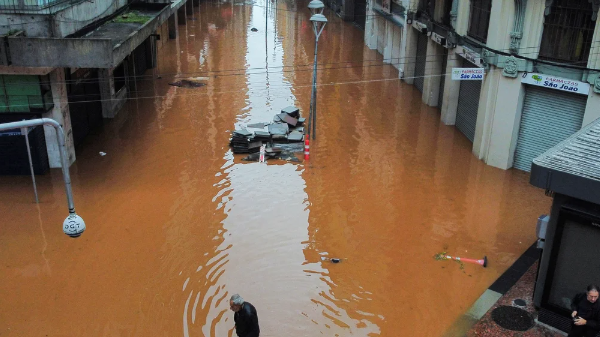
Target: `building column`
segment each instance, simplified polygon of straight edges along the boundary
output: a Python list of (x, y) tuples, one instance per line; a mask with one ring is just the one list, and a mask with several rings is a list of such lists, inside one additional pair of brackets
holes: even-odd
[(415, 67), (417, 50), (417, 45), (418, 35), (421, 34), (420, 32), (410, 26), (405, 27), (407, 30), (405, 52), (405, 57), (402, 61), (404, 64), (404, 81), (409, 84), (413, 84), (414, 82)]
[[(460, 87), (460, 81), (452, 80), (452, 75), (447, 75), (445, 78), (443, 99), (441, 98), (443, 103), (441, 110), (441, 121), (446, 125), (455, 125), (458, 103)], [(447, 62), (447, 73), (451, 73), (452, 68), (461, 68), (462, 58), (454, 51), (457, 49), (451, 49), (448, 51)]]
[(186, 25), (186, 4), (185, 3), (177, 10), (177, 14), (178, 24), (181, 25)]
[(174, 11), (167, 21), (168, 21), (168, 33), (169, 39), (176, 39), (177, 37), (177, 33), (178, 29), (177, 24), (178, 21), (177, 16), (177, 11)]
[[(65, 137), (65, 144), (68, 155), (68, 162), (70, 166), (76, 159), (73, 136), (66, 85), (64, 68), (56, 68), (50, 73), (51, 89), (54, 107), (50, 112), (42, 114), (42, 118), (50, 118), (56, 121), (62, 126)], [(45, 137), (50, 168), (62, 168), (60, 156), (60, 152), (57, 141), (57, 136), (54, 127), (48, 126), (44, 126)]]
[(512, 167), (520, 126), (521, 116), (525, 94), (525, 90), (520, 81), (521, 76), (513, 78), (502, 76), (499, 71), (496, 71), (498, 78), (497, 89), (488, 109), (491, 115), (489, 131), (483, 137), (489, 139), (481, 144), (487, 144), (485, 148), (482, 145), (480, 158), (484, 160), (487, 164), (498, 168), (505, 169)]
[(594, 92), (594, 86), (593, 83), (590, 89), (590, 93), (588, 97), (586, 108), (584, 115), (582, 126), (583, 127), (587, 125), (600, 117), (600, 93)]
[(378, 36), (377, 27), (377, 21), (379, 18), (378, 14), (377, 14), (371, 10), (372, 6), (372, 2), (376, 0), (372, 0), (367, 4), (369, 4), (366, 12), (367, 14), (365, 25), (365, 33), (364, 37), (366, 46), (370, 49), (377, 49), (377, 34)]
[(115, 84), (112, 69), (98, 69), (98, 81), (100, 88), (100, 98), (102, 101), (102, 117), (107, 118), (115, 118), (118, 111), (115, 111), (115, 102), (114, 98), (115, 94)]
[(422, 101), (429, 106), (437, 106), (439, 99), (439, 93), (441, 77), (442, 65), (442, 60), (444, 52), (444, 48), (429, 38), (428, 42), (425, 69), (425, 74), (422, 97)]
[(403, 29), (392, 24), (393, 34), (393, 38), (391, 44), (392, 48), (391, 59), (391, 63), (395, 68), (399, 70), (399, 76), (401, 76), (402, 62), (401, 58), (400, 60), (401, 54), (401, 47), (402, 41)]
[(392, 63), (392, 52), (393, 48), (394, 32), (393, 27), (396, 27), (388, 21), (383, 19), (383, 26), (384, 44), (382, 53), (383, 57), (383, 63)]

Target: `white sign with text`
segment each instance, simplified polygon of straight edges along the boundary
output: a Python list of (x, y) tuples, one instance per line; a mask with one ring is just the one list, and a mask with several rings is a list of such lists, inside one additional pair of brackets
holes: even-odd
[(478, 80), (482, 81), (484, 77), (484, 69), (482, 68), (452, 68), (452, 80)]
[(521, 82), (526, 84), (544, 87), (551, 89), (559, 90), (569, 92), (580, 94), (587, 95), (589, 94), (590, 84), (588, 83), (573, 80), (551, 76), (542, 74), (534, 73), (523, 73), (522, 77)]

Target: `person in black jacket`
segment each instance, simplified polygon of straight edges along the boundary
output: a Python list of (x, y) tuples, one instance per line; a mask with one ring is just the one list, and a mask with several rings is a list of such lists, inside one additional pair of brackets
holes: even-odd
[(234, 313), (234, 317), (236, 333), (238, 337), (259, 337), (260, 332), (256, 308), (250, 302), (245, 302), (241, 296), (235, 293), (230, 300), (230, 308)]
[(571, 304), (573, 324), (569, 337), (594, 337), (600, 330), (600, 304), (598, 301), (599, 291), (599, 287), (595, 285), (588, 285), (586, 293), (581, 293), (576, 295)]

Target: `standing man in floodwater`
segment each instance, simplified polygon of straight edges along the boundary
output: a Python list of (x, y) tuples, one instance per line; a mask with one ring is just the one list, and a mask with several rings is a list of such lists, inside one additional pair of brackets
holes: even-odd
[(230, 308), (234, 313), (234, 317), (236, 333), (238, 337), (259, 337), (260, 331), (258, 321), (257, 312), (254, 306), (250, 302), (245, 302), (239, 294), (234, 294), (230, 300)]
[(599, 292), (599, 287), (595, 285), (588, 285), (586, 293), (577, 294), (573, 300), (571, 305), (573, 321), (572, 329), (568, 336), (569, 337), (594, 337), (600, 330), (600, 303), (598, 302)]

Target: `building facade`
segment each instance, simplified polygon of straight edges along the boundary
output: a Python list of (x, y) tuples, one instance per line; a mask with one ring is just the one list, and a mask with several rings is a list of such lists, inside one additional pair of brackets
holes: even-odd
[[(504, 169), (515, 168), (530, 172), (531, 160), (565, 139), (600, 116), (600, 22), (597, 18), (600, 0), (410, 0), (373, 0), (368, 3), (365, 30), (365, 43), (369, 48), (378, 50), (383, 56), (384, 61), (397, 67), (403, 80), (415, 86), (422, 94), (424, 104), (440, 107), (442, 123), (455, 126), (473, 143), (472, 153), (489, 165)], [(453, 80), (451, 74), (454, 68), (479, 68), (484, 70), (483, 80)]]
[[(102, 124), (103, 118), (114, 118), (125, 102), (135, 91), (135, 83), (146, 70), (155, 67), (157, 50), (165, 40), (177, 38), (178, 26), (186, 23), (186, 12), (191, 12), (194, 5), (199, 6), (199, 0), (158, 1), (134, 2), (127, 0), (0, 0), (0, 123), (43, 117), (54, 119), (62, 125), (66, 138), (70, 164), (76, 160), (75, 148), (82, 142), (90, 131)], [(61, 166), (54, 128), (37, 127), (29, 132), (35, 171), (41, 173)], [(14, 132), (0, 133), (0, 174), (20, 174), (28, 172), (29, 165), (22, 135)]]

